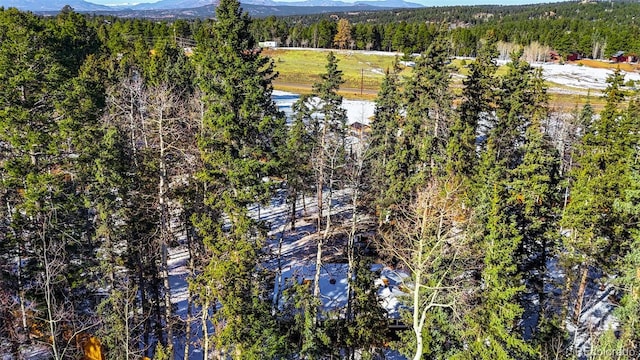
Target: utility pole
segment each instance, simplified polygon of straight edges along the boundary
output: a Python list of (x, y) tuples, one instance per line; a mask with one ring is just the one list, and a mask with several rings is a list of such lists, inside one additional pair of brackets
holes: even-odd
[(363, 91), (364, 75), (364, 70), (365, 69), (361, 68), (361, 90), (360, 95), (363, 95)]

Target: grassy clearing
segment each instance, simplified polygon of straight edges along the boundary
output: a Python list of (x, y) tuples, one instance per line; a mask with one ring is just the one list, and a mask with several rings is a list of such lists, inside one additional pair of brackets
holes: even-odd
[[(339, 61), (338, 65), (346, 81), (341, 87), (340, 93), (347, 98), (354, 99), (375, 100), (386, 69), (391, 68), (395, 57), (390, 55), (368, 54), (362, 52), (334, 51)], [(275, 70), (279, 72), (279, 76), (274, 84), (277, 89), (297, 93), (310, 93), (312, 84), (320, 80), (320, 74), (325, 73), (326, 59), (329, 50), (304, 50), (266, 49), (263, 54), (273, 59), (275, 66)], [(597, 110), (604, 105), (598, 90), (593, 90), (588, 98), (585, 94), (562, 94), (556, 93), (550, 94), (550, 108), (559, 111), (570, 111), (585, 104), (588, 99)], [(636, 68), (630, 64), (612, 64), (600, 61), (582, 60), (585, 66), (614, 68), (619, 65), (621, 69), (632, 72)], [(469, 71), (467, 65), (473, 61), (456, 59), (451, 62), (452, 70), (461, 75), (468, 75)], [(461, 95), (462, 89), (462, 81), (460, 76), (454, 76), (452, 80), (452, 90), (455, 96)], [(498, 77), (506, 74), (507, 70), (506, 66), (500, 66), (497, 71)], [(569, 93), (572, 88), (557, 84), (547, 83), (554, 88), (566, 89)], [(411, 75), (411, 68), (404, 68), (400, 75), (407, 76)], [(361, 92), (361, 80), (363, 87)]]
[(549, 107), (551, 111), (564, 112), (570, 112), (576, 109), (581, 109), (588, 101), (597, 113), (605, 106), (605, 100), (598, 94), (590, 95), (590, 96), (579, 94), (549, 94)]
[[(278, 50), (265, 50), (263, 54), (273, 59), (275, 66), (275, 70), (279, 72), (278, 83), (290, 85), (295, 84), (312, 84), (320, 79), (320, 74), (325, 73), (326, 59), (328, 51), (302, 50)], [(342, 51), (334, 53), (338, 60), (339, 69), (343, 71), (343, 76), (346, 82), (343, 87), (349, 89), (360, 89), (362, 83), (364, 89), (377, 92), (384, 77), (385, 71), (393, 65), (394, 56), (376, 55), (370, 55), (357, 52), (346, 52)]]

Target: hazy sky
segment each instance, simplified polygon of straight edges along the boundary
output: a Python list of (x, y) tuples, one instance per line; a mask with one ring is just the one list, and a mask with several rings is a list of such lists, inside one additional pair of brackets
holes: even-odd
[[(430, 6), (436, 6), (469, 5), (496, 4), (505, 5), (529, 4), (536, 3), (544, 3), (564, 1), (567, 0), (449, 0), (451, 1), (443, 0), (405, 0), (409, 2), (419, 3)], [(123, 4), (150, 3), (158, 1), (156, 0), (86, 0), (86, 1), (98, 4), (104, 4), (108, 5)], [(282, 2), (291, 1), (303, 1), (301, 0), (273, 0)], [(355, 2), (359, 0), (340, 0), (346, 2)]]

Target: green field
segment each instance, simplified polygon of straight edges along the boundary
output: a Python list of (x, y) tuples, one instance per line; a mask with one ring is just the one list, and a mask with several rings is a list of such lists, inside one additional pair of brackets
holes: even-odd
[[(357, 51), (333, 50), (339, 61), (338, 66), (343, 72), (343, 76), (346, 82), (341, 87), (341, 94), (348, 98), (374, 100), (378, 92), (386, 70), (391, 68), (396, 56), (366, 53)], [(320, 74), (325, 72), (326, 60), (329, 50), (310, 50), (265, 49), (263, 54), (273, 59), (275, 68), (279, 75), (274, 84), (277, 89), (299, 93), (310, 93), (312, 84), (320, 79)], [(586, 102), (586, 96), (563, 94), (550, 94), (550, 108), (558, 110), (572, 110), (576, 105), (580, 106)], [(470, 61), (454, 59), (451, 65), (454, 71), (462, 75), (468, 75), (468, 70), (464, 65)], [(460, 95), (462, 85), (461, 76), (454, 76), (452, 82), (454, 94)], [(595, 91), (591, 97), (591, 103), (598, 109), (601, 105), (601, 101)], [(498, 77), (506, 74), (506, 66), (500, 66), (497, 72)], [(401, 71), (401, 76), (409, 76), (412, 68), (406, 68)], [(550, 86), (563, 88), (559, 85), (549, 83)]]
[[(320, 79), (320, 74), (325, 72), (328, 51), (306, 50), (265, 50), (264, 54), (274, 59), (275, 69), (280, 73), (275, 87), (290, 88), (300, 87), (303, 92), (309, 89), (312, 84)], [(362, 84), (363, 92), (363, 97), (368, 98), (376, 94), (384, 77), (384, 72), (392, 66), (394, 59), (393, 55), (377, 55), (365, 54), (361, 52), (335, 51), (335, 54), (339, 61), (338, 65), (346, 82), (341, 88), (347, 93), (359, 93)]]

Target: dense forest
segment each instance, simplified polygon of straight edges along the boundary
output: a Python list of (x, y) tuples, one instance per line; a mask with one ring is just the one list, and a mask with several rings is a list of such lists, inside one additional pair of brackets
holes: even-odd
[(586, 57), (605, 58), (619, 51), (640, 54), (640, 28), (636, 16), (640, 11), (640, 5), (636, 2), (592, 2), (584, 3), (573, 1), (560, 3), (517, 6), (465, 6), (435, 7), (381, 11), (366, 11), (343, 13), (256, 19), (254, 34), (261, 40), (277, 40), (281, 46), (323, 47), (328, 48), (336, 46), (333, 40), (338, 31), (337, 18), (348, 20), (350, 24), (350, 37), (344, 48), (373, 50), (396, 51), (414, 53), (425, 51), (442, 24), (447, 23), (449, 28), (450, 56), (476, 56), (487, 31), (493, 30), (498, 41), (525, 46), (535, 42), (553, 49), (563, 56), (576, 52)]
[[(130, 359), (216, 358), (221, 359), (381, 359), (389, 347), (412, 359), (633, 359), (640, 353), (640, 325), (637, 320), (640, 303), (640, 172), (639, 165), (640, 103), (618, 70), (609, 77), (602, 111), (596, 115), (589, 103), (570, 114), (551, 114), (542, 74), (522, 59), (523, 49), (513, 51), (505, 75), (497, 76), (498, 45), (507, 32), (484, 23), (468, 29), (477, 40), (460, 96), (451, 91), (449, 60), (456, 38), (447, 26), (429, 25), (410, 77), (400, 76), (397, 68), (388, 69), (376, 101), (375, 113), (369, 132), (352, 132), (338, 92), (343, 81), (338, 60), (329, 52), (325, 70), (309, 95), (300, 97), (289, 120), (273, 101), (274, 64), (260, 53), (255, 32), (274, 18), (256, 22), (243, 13), (237, 0), (221, 0), (214, 20), (171, 23), (83, 16), (66, 7), (56, 17), (40, 17), (13, 9), (0, 9), (0, 353), (3, 359), (36, 358), (35, 350), (46, 349), (40, 358), (67, 359), (87, 358)], [(279, 301), (274, 300), (274, 280), (282, 269), (268, 266), (264, 243), (275, 240), (266, 221), (253, 210), (268, 209), (274, 198), (283, 194), (288, 208), (280, 241), (308, 217), (304, 230), (313, 242), (315, 277), (289, 282)], [(348, 291), (345, 309), (329, 314), (321, 304), (320, 273), (329, 252), (337, 252), (331, 260), (346, 264)], [(384, 263), (407, 275), (401, 286), (401, 319), (390, 319), (380, 303), (372, 263)], [(185, 306), (178, 315), (169, 274), (169, 253), (178, 245), (187, 252)], [(586, 311), (595, 289), (605, 289), (616, 310), (611, 326), (588, 326)], [(585, 20), (561, 18), (534, 29), (535, 20), (512, 28), (530, 29), (532, 40), (566, 22), (580, 25)], [(636, 28), (625, 24), (626, 34), (595, 21), (604, 34), (624, 35), (631, 47)], [(345, 195), (347, 211), (334, 211)], [(185, 39), (193, 39), (198, 45), (185, 51)]]

